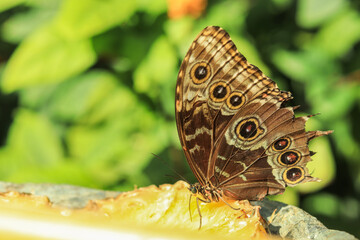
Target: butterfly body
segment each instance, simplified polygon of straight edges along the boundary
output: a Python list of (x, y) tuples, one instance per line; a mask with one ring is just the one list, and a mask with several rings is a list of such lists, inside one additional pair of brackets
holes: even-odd
[(284, 192), (286, 186), (293, 186), (302, 182), (318, 181), (318, 179), (311, 177), (306, 167), (312, 153), (308, 148), (308, 143), (312, 138), (331, 133), (318, 131), (305, 132), (305, 123), (310, 116), (294, 118), (294, 107), (282, 107), (283, 103), (291, 99), (291, 93), (279, 89), (274, 81), (267, 77), (256, 67), (248, 63), (245, 57), (239, 52), (227, 33), (222, 28), (210, 26), (204, 29), (193, 42), (181, 65), (176, 86), (176, 118), (179, 137), (188, 162), (199, 183), (191, 186), (189, 190), (202, 196), (204, 201), (218, 201), (224, 197), (236, 200), (259, 200), (268, 195), (278, 194)]
[(208, 186), (204, 186), (199, 183), (194, 183), (196, 184), (191, 184), (189, 187), (190, 192), (195, 195), (199, 195), (203, 198), (201, 200), (204, 202), (214, 202), (212, 201), (218, 202), (223, 195), (220, 189), (215, 187)]

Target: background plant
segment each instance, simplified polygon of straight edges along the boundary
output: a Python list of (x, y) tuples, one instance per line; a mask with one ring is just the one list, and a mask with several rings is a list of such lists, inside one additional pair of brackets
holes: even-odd
[(227, 30), (239, 49), (249, 60), (277, 82), (281, 89), (291, 91), (295, 97), (291, 105), (301, 105), (299, 114), (322, 113), (308, 122), (307, 129), (336, 130), (331, 136), (314, 140), (310, 147), (318, 152), (310, 166), (314, 175), (323, 179), (321, 184), (305, 184), (287, 191), (276, 199), (297, 205), (316, 216), (329, 227), (348, 231), (359, 236), (360, 154), (360, 7), (359, 1), (333, 0), (274, 0), (212, 1), (208, 3), (203, 0), (191, 1), (139, 0), (135, 1), (115, 0), (104, 1), (38, 0), (1, 0), (0, 5), (0, 71), (1, 75), (0, 108), (0, 179), (4, 181), (67, 183), (105, 189), (130, 190), (135, 185), (142, 186), (176, 181), (179, 177), (169, 178), (173, 168), (191, 182), (195, 181), (181, 151), (174, 120), (174, 91), (179, 65), (193, 39), (207, 25), (218, 25)]

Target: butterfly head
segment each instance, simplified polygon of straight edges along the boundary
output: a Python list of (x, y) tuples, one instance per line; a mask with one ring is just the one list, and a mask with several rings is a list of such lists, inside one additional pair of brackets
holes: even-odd
[(194, 183), (196, 184), (191, 184), (188, 188), (191, 193), (195, 195), (199, 193), (201, 189), (201, 185), (198, 183)]

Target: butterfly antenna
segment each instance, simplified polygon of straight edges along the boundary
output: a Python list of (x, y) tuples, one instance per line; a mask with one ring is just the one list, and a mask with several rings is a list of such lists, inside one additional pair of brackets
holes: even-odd
[[(187, 183), (190, 184), (188, 180), (187, 180), (179, 173), (173, 168), (167, 163), (169, 162), (164, 161), (161, 157), (153, 153), (152, 154), (152, 155), (161, 161), (171, 170), (182, 180)], [(175, 180), (176, 178), (174, 176), (170, 175), (169, 176), (168, 174), (164, 176), (173, 177)]]

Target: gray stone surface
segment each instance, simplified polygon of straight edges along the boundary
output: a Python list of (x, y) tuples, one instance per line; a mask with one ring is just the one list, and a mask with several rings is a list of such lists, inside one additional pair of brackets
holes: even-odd
[(261, 201), (256, 201), (250, 202), (254, 205), (262, 206), (260, 212), (263, 217), (269, 221), (272, 214), (276, 209), (276, 214), (271, 223), (269, 227), (270, 232), (275, 235), (279, 235), (282, 237), (287, 239), (306, 240), (312, 239), (317, 240), (356, 240), (356, 238), (352, 235), (342, 231), (332, 230), (327, 228), (320, 222), (317, 219), (301, 209), (297, 207), (285, 204), (280, 202), (272, 201), (265, 199)]
[[(306, 239), (323, 240), (355, 240), (355, 237), (345, 232), (328, 229), (314, 217), (299, 208), (282, 203), (265, 199), (262, 201), (252, 201), (251, 204), (261, 206), (260, 214), (269, 221), (271, 216), (275, 209), (277, 213), (269, 226), (269, 232), (287, 239), (302, 240)], [(30, 183), (22, 184), (17, 184), (4, 182), (0, 182), (0, 192), (16, 191), (23, 193), (28, 193), (39, 196), (47, 196), (54, 206), (60, 206), (70, 208), (80, 208), (85, 207), (89, 200), (96, 200), (111, 197), (116, 197), (120, 192), (105, 191), (69, 185), (49, 184), (34, 184)]]
[(21, 184), (17, 184), (5, 182), (0, 182), (0, 192), (17, 191), (17, 192), (26, 193), (32, 194), (38, 196), (47, 196), (54, 206), (59, 206), (69, 208), (81, 208), (85, 207), (89, 200), (98, 200), (110, 197), (115, 197), (120, 194), (120, 192), (106, 191), (75, 186), (71, 185), (59, 184), (35, 184), (31, 183)]

